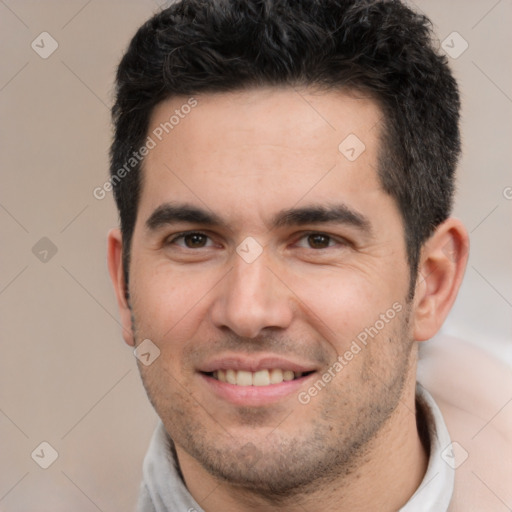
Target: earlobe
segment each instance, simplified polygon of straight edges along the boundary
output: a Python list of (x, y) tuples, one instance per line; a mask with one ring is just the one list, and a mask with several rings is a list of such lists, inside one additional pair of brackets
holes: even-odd
[(414, 340), (423, 341), (431, 338), (437, 333), (447, 316), (455, 300), (463, 278), (468, 258), (469, 238), (467, 231), (461, 222), (454, 218), (449, 218), (439, 226), (422, 248), (414, 301)]
[(123, 247), (122, 236), (120, 230), (116, 228), (109, 231), (107, 238), (107, 259), (109, 272), (116, 296), (119, 309), (121, 323), (123, 330), (123, 338), (128, 345), (134, 346), (133, 332), (132, 327), (132, 317), (131, 312), (127, 298), (127, 292), (124, 274), (122, 252)]

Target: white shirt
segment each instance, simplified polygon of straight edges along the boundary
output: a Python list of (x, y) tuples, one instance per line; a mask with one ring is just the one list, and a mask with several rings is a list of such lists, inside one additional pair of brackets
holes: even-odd
[(449, 464), (450, 460), (447, 456), (452, 453), (450, 448), (451, 440), (441, 412), (431, 395), (421, 385), (417, 383), (416, 392), (417, 400), (422, 407), (427, 425), (430, 443), (430, 455), (427, 470), (420, 485), (408, 502), (398, 512), (447, 512), (453, 494), (455, 471)]

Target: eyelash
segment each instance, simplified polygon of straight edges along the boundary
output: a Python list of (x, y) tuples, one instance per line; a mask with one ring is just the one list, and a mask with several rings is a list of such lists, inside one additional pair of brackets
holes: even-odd
[[(327, 237), (330, 243), (332, 242), (339, 245), (346, 246), (350, 245), (349, 241), (341, 237), (336, 237), (332, 235), (319, 231), (307, 231), (309, 232), (304, 232), (295, 240), (294, 245), (295, 245), (301, 240), (305, 239), (310, 236), (314, 235)], [(187, 236), (194, 235), (198, 235), (206, 237), (211, 241), (212, 241), (211, 237), (207, 233), (199, 231), (185, 231), (187, 232), (182, 232), (175, 235), (170, 239), (165, 242), (165, 245), (171, 245), (175, 244), (177, 240), (183, 239)], [(317, 252), (323, 250), (334, 247), (329, 245), (329, 246), (325, 248), (317, 249), (310, 247), (306, 248)], [(182, 247), (183, 249), (187, 250), (197, 250), (192, 248), (186, 247)], [(200, 249), (207, 248), (209, 247), (200, 247)]]
[[(183, 240), (188, 236), (195, 235), (199, 235), (205, 237), (209, 240), (211, 241), (211, 237), (207, 234), (203, 232), (197, 231), (186, 231), (188, 232), (184, 232), (174, 235), (170, 240), (166, 241), (166, 245), (170, 245), (175, 244), (177, 240), (183, 239)], [(185, 247), (183, 248), (187, 249), (191, 248)]]

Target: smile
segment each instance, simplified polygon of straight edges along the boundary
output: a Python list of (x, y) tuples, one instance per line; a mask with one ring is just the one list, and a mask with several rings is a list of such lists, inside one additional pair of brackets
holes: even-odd
[(239, 386), (267, 386), (275, 384), (279, 384), (285, 381), (290, 381), (301, 378), (303, 375), (307, 375), (312, 372), (295, 372), (291, 370), (283, 370), (279, 368), (269, 370), (265, 369), (253, 372), (249, 371), (232, 369), (222, 370), (217, 370), (208, 374), (216, 380)]
[(249, 354), (226, 352), (202, 363), (197, 369), (197, 373), (201, 378), (201, 386), (205, 386), (209, 399), (215, 397), (236, 406), (263, 406), (278, 402), (285, 399), (293, 399), (301, 389), (314, 379), (318, 372), (318, 364), (295, 358), (287, 358), (274, 354)]

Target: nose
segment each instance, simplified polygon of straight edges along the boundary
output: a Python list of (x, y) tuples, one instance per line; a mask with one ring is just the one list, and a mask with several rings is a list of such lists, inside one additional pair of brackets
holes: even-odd
[(268, 258), (263, 254), (256, 260), (248, 263), (234, 253), (234, 266), (216, 290), (217, 294), (213, 303), (211, 313), (213, 322), (217, 328), (224, 329), (228, 328), (237, 335), (249, 338), (257, 338), (265, 328), (276, 328), (285, 329), (290, 325), (293, 315), (293, 294), (277, 276), (277, 272), (273, 271)]

